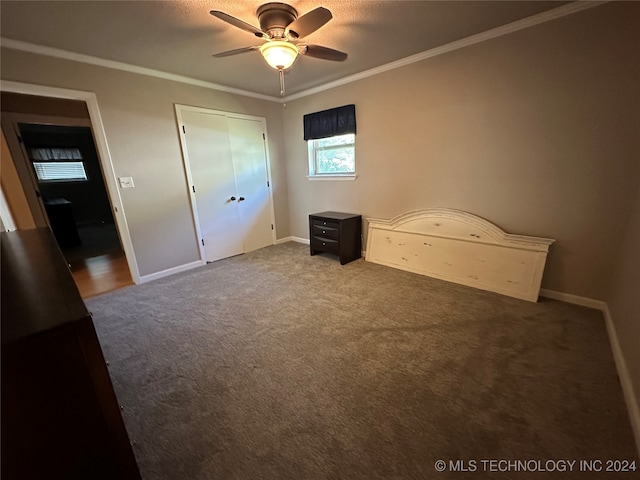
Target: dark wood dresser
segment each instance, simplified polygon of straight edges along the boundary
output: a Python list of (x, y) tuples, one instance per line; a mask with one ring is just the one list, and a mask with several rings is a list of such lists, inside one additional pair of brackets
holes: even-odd
[(2, 336), (1, 371), (1, 475), (3, 480), (62, 479), (141, 479), (90, 314), (81, 298), (67, 265), (49, 228), (1, 233), (1, 332)]
[(342, 265), (362, 257), (362, 219), (361, 215), (328, 211), (309, 215), (310, 243), (310, 251), (311, 255), (322, 252), (327, 252), (335, 254), (339, 256)]

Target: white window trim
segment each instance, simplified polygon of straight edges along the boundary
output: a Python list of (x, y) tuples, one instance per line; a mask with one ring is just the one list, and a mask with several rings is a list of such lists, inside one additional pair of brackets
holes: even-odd
[(358, 176), (357, 174), (320, 174), (318, 175), (307, 175), (307, 179), (311, 181), (355, 181)]

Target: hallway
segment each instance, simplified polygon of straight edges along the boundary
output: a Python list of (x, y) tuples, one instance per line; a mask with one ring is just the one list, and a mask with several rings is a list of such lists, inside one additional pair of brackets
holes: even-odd
[(70, 261), (71, 271), (77, 286), (83, 299), (89, 298), (97, 295), (128, 286), (133, 284), (125, 256), (123, 250), (118, 250), (94, 257), (86, 258), (80, 258)]
[(133, 284), (126, 258), (121, 246), (115, 225), (111, 222), (103, 222), (81, 225), (77, 225), (77, 230), (80, 241), (79, 245), (63, 248), (61, 250), (71, 268), (72, 274), (81, 295), (84, 299)]

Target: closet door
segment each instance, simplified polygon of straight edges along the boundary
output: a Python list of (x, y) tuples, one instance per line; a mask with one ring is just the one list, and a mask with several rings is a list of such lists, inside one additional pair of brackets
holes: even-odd
[(238, 196), (238, 204), (241, 222), (244, 250), (248, 252), (273, 244), (269, 183), (268, 185), (267, 161), (263, 125), (261, 121), (234, 117), (228, 117), (227, 121)]
[(234, 168), (226, 116), (186, 110), (182, 112), (185, 142), (192, 183), (191, 187), (195, 201), (195, 219), (199, 226), (206, 261), (209, 262), (239, 254), (244, 252), (243, 231), (241, 224)]

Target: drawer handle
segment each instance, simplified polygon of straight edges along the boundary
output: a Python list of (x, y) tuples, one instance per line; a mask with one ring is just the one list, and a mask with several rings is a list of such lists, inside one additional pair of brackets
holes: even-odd
[(324, 234), (327, 232), (324, 230), (321, 232)]
[(321, 244), (324, 246), (326, 246), (326, 243), (324, 242)]
[(326, 225), (326, 222), (323, 222), (323, 225)]

